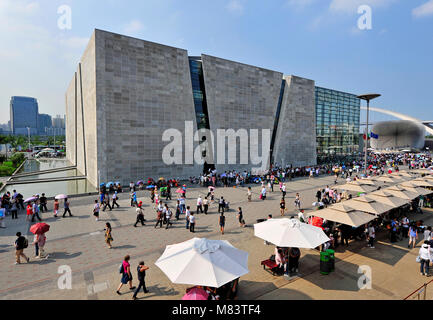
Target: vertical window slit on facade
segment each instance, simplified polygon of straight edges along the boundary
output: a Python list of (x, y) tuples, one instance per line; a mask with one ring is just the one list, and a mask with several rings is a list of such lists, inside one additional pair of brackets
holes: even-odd
[(270, 154), (271, 163), (275, 162), (274, 161), (273, 156), (274, 150), (274, 146), (277, 132), (279, 119), (281, 111), (282, 102), (284, 94), (285, 84), (286, 84), (286, 80), (283, 79), (282, 82), (280, 92), (280, 94), (277, 107), (275, 120), (274, 122), (274, 126), (272, 135), (271, 144), (270, 149), (271, 147), (271, 156)]
[(203, 75), (202, 62), (200, 57), (189, 57), (190, 70), (192, 83), (193, 97), (195, 109), (197, 125), (197, 129), (210, 129), (209, 122), (205, 91), (204, 79)]

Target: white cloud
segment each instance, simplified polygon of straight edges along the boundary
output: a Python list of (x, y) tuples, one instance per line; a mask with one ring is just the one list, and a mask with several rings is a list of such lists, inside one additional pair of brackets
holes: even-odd
[(429, 0), (429, 1), (418, 7), (414, 8), (412, 12), (413, 16), (417, 18), (433, 15), (433, 0)]
[(337, 12), (342, 12), (346, 13), (351, 12), (356, 13), (359, 6), (364, 5), (368, 5), (372, 7), (385, 7), (398, 0), (332, 0), (329, 7), (330, 11)]
[(125, 25), (123, 29), (126, 34), (135, 34), (143, 30), (144, 28), (144, 26), (141, 21), (135, 19), (135, 20), (130, 21), (129, 23)]
[(239, 0), (232, 0), (227, 4), (226, 8), (230, 13), (235, 14), (242, 14), (244, 11), (244, 7), (243, 3)]

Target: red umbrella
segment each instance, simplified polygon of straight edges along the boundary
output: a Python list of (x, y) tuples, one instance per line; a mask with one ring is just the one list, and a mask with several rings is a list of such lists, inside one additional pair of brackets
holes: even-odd
[(315, 215), (311, 220), (311, 225), (318, 227), (322, 229), (323, 229), (322, 224), (323, 226), (323, 219), (319, 217), (315, 217)]
[(185, 191), (179, 188), (177, 191), (176, 189), (176, 193), (185, 193)]
[(30, 232), (32, 232), (34, 234), (42, 234), (47, 232), (48, 230), (49, 232), (50, 226), (48, 224), (44, 223), (36, 223), (30, 227)]
[(207, 300), (208, 298), (208, 294), (204, 289), (195, 287), (190, 290), (183, 296), (182, 300)]

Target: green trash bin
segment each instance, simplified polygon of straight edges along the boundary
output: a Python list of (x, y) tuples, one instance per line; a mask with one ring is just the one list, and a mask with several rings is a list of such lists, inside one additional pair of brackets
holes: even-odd
[(330, 271), (334, 271), (335, 269), (335, 251), (331, 249), (327, 249), (326, 251), (329, 255), (329, 260), (328, 264), (329, 262)]
[(324, 251), (320, 252), (320, 273), (324, 275), (328, 275), (330, 272), (329, 257), (329, 253), (325, 251), (323, 252)]

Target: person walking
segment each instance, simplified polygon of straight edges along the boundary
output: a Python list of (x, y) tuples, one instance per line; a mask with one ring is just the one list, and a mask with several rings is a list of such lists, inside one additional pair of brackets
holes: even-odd
[(130, 197), (131, 201), (130, 206), (133, 207), (137, 205), (137, 200), (136, 193), (137, 192), (133, 191), (130, 193)]
[(425, 241), (422, 245), (419, 251), (420, 265), (420, 274), (428, 277), (430, 276), (429, 273), (429, 269), (430, 257), (429, 242), (427, 241)]
[(70, 205), (70, 204), (67, 198), (65, 198), (64, 201), (64, 210), (63, 217), (65, 217), (66, 213), (69, 213), (69, 216), (72, 217), (73, 215), (71, 214)]
[(44, 247), (46, 242), (46, 238), (45, 234), (36, 234), (34, 239), (35, 249), (35, 259), (36, 257), (41, 258), (47, 258), (48, 256), (49, 255), (45, 255)]
[(167, 204), (165, 204), (166, 208), (165, 215), (166, 224), (166, 228), (164, 229), (168, 229), (172, 224), (170, 221), (172, 217), (172, 211), (169, 209)]
[(179, 202), (181, 214), (185, 213), (186, 209), (185, 199), (183, 195), (181, 195), (178, 200)]
[(247, 196), (248, 202), (251, 202), (252, 200), (252, 192), (251, 187), (248, 187), (247, 192)]
[(186, 225), (186, 229), (189, 229), (190, 225), (190, 219), (189, 219), (191, 214), (190, 209), (190, 208), (188, 205), (185, 213)]
[(93, 210), (93, 216), (95, 216), (95, 220), (98, 221), (99, 221), (100, 203), (99, 205), (98, 200), (93, 201), (95, 202)]
[(282, 196), (283, 199), (285, 199), (286, 193), (286, 186), (284, 182), (281, 188)]
[(179, 220), (181, 212), (180, 204), (179, 200), (177, 200), (176, 207), (175, 217), (177, 221)]
[(207, 197), (205, 197), (203, 201), (204, 213), (205, 214), (207, 215), (209, 206), (209, 201)]
[(134, 225), (134, 227), (137, 227), (137, 224), (140, 222), (143, 227), (145, 225), (144, 221), (145, 222), (143, 211), (141, 206), (138, 206), (136, 209), (136, 215), (137, 213), (136, 221)]
[(322, 197), (322, 193), (320, 189), (316, 192), (317, 203), (318, 202), (320, 202)]
[(26, 238), (23, 236), (22, 236), (21, 232), (17, 232), (16, 234), (17, 238), (15, 241), (15, 251), (16, 261), (15, 263), (16, 265), (21, 263), (20, 258), (23, 257), (29, 264), (30, 259), (24, 253), (24, 249), (28, 247), (28, 243)]
[(218, 213), (222, 212), (223, 213), (224, 213), (225, 201), (223, 197), (221, 195), (220, 201), (219, 199)]
[(157, 210), (157, 214), (156, 223), (154, 228), (156, 228), (158, 225), (159, 223), (160, 227), (161, 228), (162, 228), (163, 220), (163, 212), (162, 208), (158, 207)]
[(110, 210), (111, 212), (112, 210), (112, 206), (111, 208), (110, 201), (108, 193), (104, 198), (103, 202), (104, 206), (102, 210), (104, 213), (107, 207), (107, 205)]
[(33, 213), (31, 222), (34, 222), (36, 216), (39, 221), (43, 221), (42, 220), (39, 215), (39, 206), (36, 200), (33, 204), (32, 209), (33, 209)]
[(149, 293), (149, 292), (146, 287), (145, 283), (145, 279), (146, 271), (147, 270), (150, 268), (144, 264), (144, 261), (140, 261), (138, 266), (137, 269), (137, 278), (139, 282), (137, 289), (136, 289), (132, 298), (134, 300), (138, 299), (137, 298), (137, 295), (141, 288), (143, 288), (144, 294)]
[(237, 217), (241, 228), (244, 228), (245, 226), (245, 222), (243, 218), (243, 214), (242, 209), (241, 207), (238, 207), (238, 212)]
[(28, 202), (26, 210), (27, 218), (26, 216), (26, 221), (30, 221), (32, 220), (33, 212), (33, 208), (31, 204), (29, 203)]
[(189, 217), (190, 227), (190, 232), (194, 233), (195, 231), (196, 218), (195, 217), (193, 212), (192, 211)]
[(281, 216), (284, 216), (285, 211), (286, 207), (285, 205), (285, 201), (284, 196), (282, 199), (281, 197), (280, 204), (280, 212)]
[(265, 201), (264, 200), (266, 199), (266, 195), (267, 191), (265, 186), (263, 186), (261, 192), (261, 200)]
[(108, 221), (106, 224), (106, 228), (104, 229), (105, 233), (105, 241), (109, 249), (113, 249), (112, 248), (111, 242), (114, 240), (111, 233), (112, 232), (112, 228), (110, 223)]
[(409, 235), (409, 241), (408, 248), (412, 247), (411, 246), (412, 243), (413, 245), (412, 250), (416, 245), (416, 241), (418, 237), (418, 234), (417, 229), (415, 225), (411, 225), (409, 228), (408, 237)]
[(172, 184), (168, 183), (166, 191), (167, 195), (166, 197), (166, 201), (170, 200), (168, 199), (172, 200), (171, 191), (171, 185)]
[(43, 194), (42, 192), (42, 194), (39, 200), (40, 200), (40, 206), (41, 210), (39, 210), (43, 213), (44, 212), (48, 212), (47, 205), (47, 199), (44, 192)]
[(136, 287), (132, 285), (132, 278), (133, 280), (132, 274), (130, 268), (130, 262), (129, 264), (130, 257), (129, 255), (125, 255), (124, 259), (120, 268), (120, 273), (122, 274), (121, 281), (116, 292), (119, 295), (121, 295), (120, 290), (124, 284), (128, 284), (129, 282), (129, 286), (131, 291), (135, 289)]
[(296, 196), (294, 202), (295, 206), (295, 210), (297, 208), (299, 211), (301, 208), (301, 204), (300, 197), (299, 193), (296, 193)]
[(17, 216), (18, 211), (18, 207), (17, 200), (18, 199), (14, 198), (11, 203), (11, 209), (12, 219), (18, 219), (18, 214)]
[(118, 208), (121, 206), (117, 203), (118, 199), (118, 195), (117, 191), (115, 191), (112, 197), (112, 204), (111, 206), (113, 209), (116, 204), (117, 208)]
[(57, 215), (59, 210), (60, 204), (59, 206), (59, 201), (60, 200), (56, 199), (54, 201), (53, 209), (54, 217), (58, 217)]
[(225, 223), (225, 219), (224, 212), (222, 212), (219, 218), (219, 222), (221, 234), (223, 235), (224, 233)]
[(197, 199), (197, 208), (196, 212), (198, 215), (199, 211), (199, 209), (202, 214), (203, 212), (203, 201), (200, 195)]

